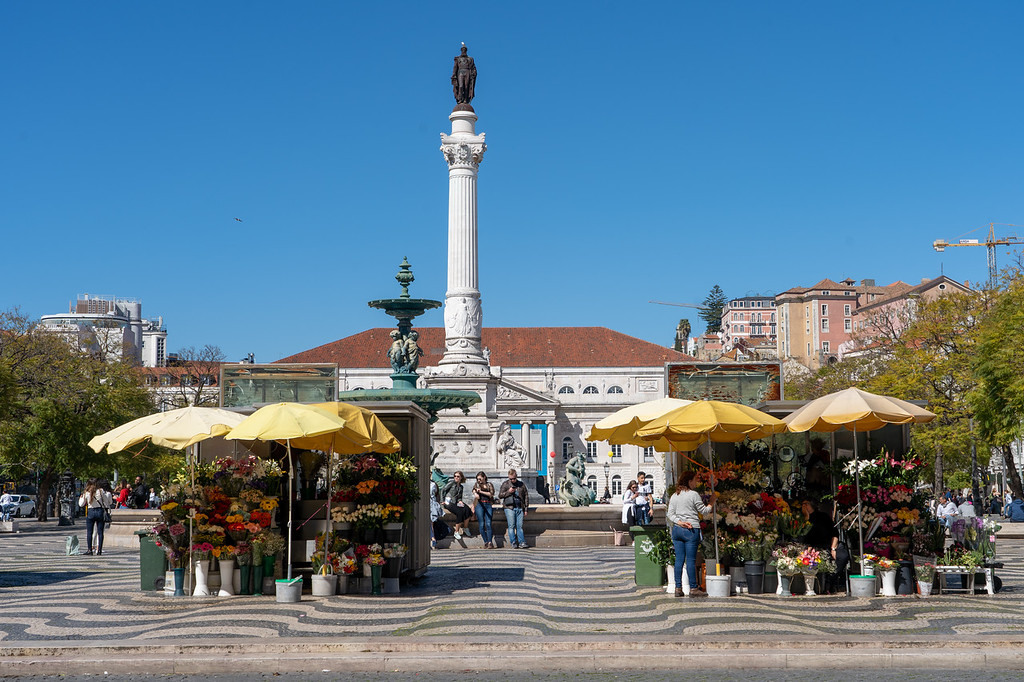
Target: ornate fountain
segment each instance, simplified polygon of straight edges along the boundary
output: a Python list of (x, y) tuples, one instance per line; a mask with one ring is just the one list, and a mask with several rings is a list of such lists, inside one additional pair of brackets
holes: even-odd
[(460, 408), (467, 414), (471, 406), (481, 401), (480, 395), (472, 391), (417, 388), (418, 376), (417, 369), (423, 352), (419, 345), (419, 335), (413, 328), (413, 320), (428, 310), (440, 307), (442, 302), (438, 300), (411, 298), (408, 287), (415, 280), (408, 259), (404, 258), (395, 277), (401, 287), (401, 292), (398, 298), (372, 300), (367, 303), (371, 307), (379, 309), (397, 319), (397, 328), (390, 333), (391, 344), (386, 353), (393, 370), (391, 389), (366, 389), (339, 392), (338, 400), (349, 402), (370, 401), (413, 401), (429, 413), (431, 423), (436, 422), (438, 410)]

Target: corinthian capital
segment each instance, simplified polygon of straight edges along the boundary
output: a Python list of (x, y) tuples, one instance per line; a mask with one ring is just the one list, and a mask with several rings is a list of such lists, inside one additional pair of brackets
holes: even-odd
[(476, 170), (481, 162), (486, 148), (483, 135), (475, 136), (465, 139), (442, 134), (442, 144), (440, 148), (450, 169), (455, 168), (471, 168)]

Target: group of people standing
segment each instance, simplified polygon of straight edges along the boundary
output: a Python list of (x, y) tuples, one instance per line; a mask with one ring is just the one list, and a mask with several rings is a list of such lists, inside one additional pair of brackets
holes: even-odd
[(652, 485), (646, 478), (645, 472), (639, 470), (636, 480), (630, 480), (622, 494), (622, 522), (628, 526), (637, 525), (644, 525), (652, 523), (653, 518), (652, 514), (653, 494)]
[(523, 526), (529, 505), (529, 493), (526, 485), (520, 480), (516, 469), (509, 469), (507, 478), (501, 485), (496, 496), (494, 486), (483, 471), (477, 473), (470, 504), (465, 501), (465, 477), (462, 471), (456, 471), (442, 490), (432, 479), (430, 486), (430, 500), (432, 528), (432, 547), (436, 547), (436, 542), (447, 535), (447, 526), (442, 519), (446, 509), (455, 517), (453, 536), (457, 540), (471, 535), (469, 527), (470, 518), (476, 518), (484, 548), (495, 549), (492, 526), (493, 510), (496, 501), (501, 500), (507, 524), (509, 546), (515, 549), (527, 549)]

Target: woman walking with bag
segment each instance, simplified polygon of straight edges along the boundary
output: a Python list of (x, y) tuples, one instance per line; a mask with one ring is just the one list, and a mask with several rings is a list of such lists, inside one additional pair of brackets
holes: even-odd
[(87, 528), (87, 548), (86, 555), (93, 555), (93, 537), (95, 528), (97, 540), (97, 548), (96, 555), (102, 555), (103, 541), (107, 510), (113, 505), (112, 495), (104, 489), (103, 482), (97, 483), (96, 479), (89, 479), (85, 490), (79, 498), (79, 505), (87, 510), (86, 518)]
[(473, 489), (474, 503), (474, 512), (478, 521), (481, 536), (485, 548), (494, 548), (492, 528), (493, 506), (495, 490), (493, 484), (489, 483), (485, 472), (481, 471), (476, 476), (476, 484)]

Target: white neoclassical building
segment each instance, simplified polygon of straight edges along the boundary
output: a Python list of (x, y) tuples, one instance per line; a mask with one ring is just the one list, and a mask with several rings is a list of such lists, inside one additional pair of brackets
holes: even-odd
[[(497, 476), (507, 465), (498, 442), (507, 425), (521, 449), (527, 477), (555, 483), (564, 475), (564, 462), (577, 451), (589, 454), (588, 482), (602, 495), (606, 485), (604, 463), (609, 463), (607, 484), (613, 497), (621, 494), (622, 486), (642, 470), (653, 476), (658, 494), (665, 488), (663, 455), (650, 449), (585, 441), (594, 423), (620, 408), (666, 396), (666, 363), (693, 362), (693, 357), (602, 327), (482, 327), (481, 344), (489, 365), (490, 389), (469, 417), (450, 409), (432, 427), (433, 448), (440, 453), (437, 464), (446, 472), (462, 468), (470, 478), (478, 469)], [(386, 355), (392, 328), (373, 328), (282, 359), (279, 363), (313, 363), (338, 365), (338, 391), (391, 388), (391, 369)], [(445, 331), (438, 327), (417, 328), (424, 354), (420, 364), (420, 375), (429, 375), (445, 352)]]

